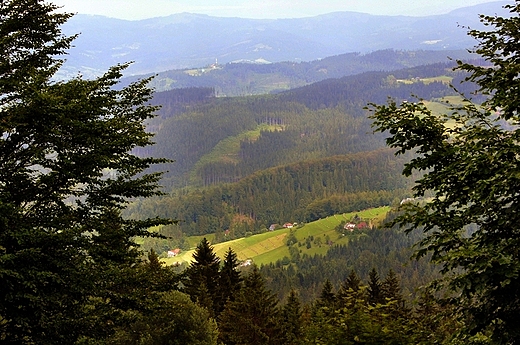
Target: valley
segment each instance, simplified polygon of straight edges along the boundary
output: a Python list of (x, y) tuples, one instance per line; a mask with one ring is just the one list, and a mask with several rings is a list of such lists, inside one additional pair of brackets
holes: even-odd
[[(348, 232), (335, 229), (342, 224), (350, 222), (354, 217), (358, 218), (357, 223), (365, 223), (367, 227), (380, 226), (390, 208), (386, 206), (362, 211), (330, 216), (323, 219), (304, 224), (297, 224), (286, 229), (281, 225), (276, 225), (276, 229), (260, 234), (214, 244), (214, 250), (218, 257), (224, 257), (225, 252), (230, 248), (235, 252), (242, 265), (254, 264), (259, 266), (274, 263), (280, 260), (290, 260), (290, 247), (297, 246), (300, 255), (306, 255), (310, 256), (326, 254), (329, 248), (335, 245), (346, 245), (353, 239), (363, 235), (362, 230)], [(191, 248), (173, 257), (161, 259), (167, 264), (174, 265), (190, 263), (196, 246), (205, 236), (210, 242), (214, 243), (215, 234), (209, 234), (198, 236), (191, 236), (186, 238)], [(289, 235), (294, 236), (296, 242), (290, 245), (287, 243)]]
[[(61, 7), (42, 0), (6, 0), (0, 6), (0, 131), (0, 344), (120, 345), (197, 344), (201, 345), (422, 344), (516, 344), (520, 336), (519, 219), (516, 211), (519, 194), (520, 81), (518, 55), (520, 0), (483, 3), (430, 16), (379, 15), (345, 11), (306, 17), (259, 19), (214, 16), (185, 12), (154, 18), (130, 20), (64, 12), (72, 2)], [(135, 0), (150, 9), (159, 3)], [(131, 7), (127, 1), (118, 14)], [(115, 4), (104, 2), (103, 11)]]
[[(411, 245), (421, 237), (420, 232), (408, 236), (397, 229), (384, 229), (383, 224), (392, 217), (399, 203), (412, 195), (410, 181), (400, 175), (404, 165), (415, 156), (410, 154), (398, 156), (385, 146), (385, 137), (372, 131), (367, 105), (372, 102), (383, 103), (390, 97), (401, 102), (424, 102), (438, 115), (448, 110), (449, 104), (458, 105), (462, 98), (449, 85), (457, 85), (459, 91), (469, 95), (474, 91), (474, 85), (460, 83), (466, 75), (453, 70), (455, 64), (449, 61), (386, 71), (371, 71), (322, 80), (285, 91), (272, 94), (226, 97), (215, 92), (219, 84), (202, 88), (192, 87), (158, 92), (153, 102), (163, 107), (149, 126), (156, 134), (156, 144), (145, 153), (154, 157), (166, 157), (176, 161), (156, 171), (168, 170), (161, 181), (166, 195), (133, 202), (124, 213), (133, 218), (158, 216), (179, 220), (176, 224), (153, 229), (167, 238), (147, 238), (139, 242), (144, 251), (154, 250), (166, 264), (182, 271), (192, 263), (196, 247), (206, 238), (211, 244), (216, 256), (223, 259), (229, 249), (235, 252), (242, 271), (247, 272), (256, 265), (268, 280), (267, 286), (283, 301), (288, 297), (291, 286), (298, 289), (303, 302), (316, 300), (325, 278), (338, 287), (352, 268), (365, 280), (373, 267), (382, 272), (392, 271), (398, 274), (404, 294), (409, 301), (417, 297), (415, 288), (438, 276), (438, 268), (424, 261), (410, 263)], [(404, 54), (389, 50), (373, 54), (390, 66), (398, 59), (404, 64), (410, 63), (404, 56), (414, 59), (414, 53)], [(336, 229), (343, 222), (348, 223), (356, 214), (369, 227), (351, 232)], [(231, 74), (220, 81), (224, 84), (236, 77)], [(342, 63), (348, 68), (348, 60), (334, 58)], [(283, 228), (288, 221), (294, 227)], [(367, 71), (375, 68), (366, 63)], [(167, 257), (174, 249), (175, 257)]]

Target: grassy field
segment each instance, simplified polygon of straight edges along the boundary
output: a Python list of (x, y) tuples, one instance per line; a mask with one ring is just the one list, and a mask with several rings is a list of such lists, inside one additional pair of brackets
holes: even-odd
[(449, 84), (452, 82), (453, 78), (449, 76), (437, 76), (439, 77), (426, 78), (422, 78), (420, 79), (423, 83), (428, 84), (434, 82), (441, 82), (445, 84)]
[(449, 76), (443, 75), (445, 76), (440, 76), (427, 78), (423, 78), (405, 79), (397, 79), (398, 84), (399, 83), (406, 84), (411, 84), (415, 83), (420, 82), (427, 84), (434, 82), (441, 82), (445, 84), (449, 84), (452, 82), (453, 78)]
[[(441, 99), (432, 101), (424, 101), (424, 103), (427, 107), (427, 108), (431, 110), (434, 115), (449, 114), (454, 111), (450, 107), (457, 107), (465, 105), (463, 99), (461, 96), (446, 96)], [(456, 124), (452, 119), (445, 123), (448, 128), (453, 128)]]
[[(251, 259), (255, 264), (259, 265), (271, 263), (289, 256), (289, 249), (286, 243), (286, 238), (292, 230), (299, 244), (294, 245), (299, 249), (301, 255), (305, 254), (312, 255), (324, 255), (331, 246), (326, 242), (329, 241), (334, 244), (347, 244), (352, 235), (343, 236), (334, 229), (343, 221), (349, 221), (356, 215), (366, 221), (377, 224), (381, 221), (390, 209), (390, 207), (380, 207), (361, 211), (331, 216), (311, 223), (300, 225), (292, 229), (282, 229), (268, 232), (248, 237), (215, 244), (214, 249), (215, 253), (222, 259), (228, 248), (232, 248), (240, 261)], [(162, 259), (168, 264), (187, 262), (191, 261), (196, 245), (205, 237), (211, 242), (213, 234), (202, 236), (193, 236), (188, 238), (191, 249), (182, 253), (174, 258)], [(310, 248), (305, 245), (309, 236), (313, 239)]]
[(201, 157), (193, 169), (191, 178), (196, 180), (196, 172), (205, 165), (213, 162), (217, 162), (238, 163), (238, 154), (240, 150), (240, 145), (243, 140), (256, 140), (260, 135), (261, 131), (272, 131), (283, 130), (283, 126), (274, 125), (260, 124), (255, 130), (247, 131), (233, 137), (228, 137), (221, 141), (207, 154)]

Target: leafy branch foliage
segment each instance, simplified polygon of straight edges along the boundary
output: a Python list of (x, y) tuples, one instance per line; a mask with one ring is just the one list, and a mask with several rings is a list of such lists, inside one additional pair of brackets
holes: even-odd
[(408, 176), (415, 170), (425, 172), (424, 176), (416, 181), (414, 192), (416, 197), (424, 197), (428, 190), (435, 192), (432, 200), (426, 203), (407, 203), (404, 208), (407, 212), (395, 221), (400, 224), (423, 228), (427, 236), (419, 244), (418, 257), (431, 252), (433, 262), (441, 264), (446, 283), (441, 285), (456, 293), (454, 299), (461, 314), (465, 316), (465, 331), (459, 338), (467, 342), (487, 339), (495, 343), (510, 344), (520, 337), (517, 320), (520, 313), (520, 293), (519, 220), (516, 210), (519, 203), (520, 180), (518, 175), (519, 129), (518, 47), (520, 18), (520, 3), (516, 0), (514, 5), (507, 5), (512, 17), (481, 16), (482, 23), (490, 27), (489, 31), (470, 31), (469, 34), (480, 41), (475, 51), (492, 64), (491, 68), (459, 62), (459, 68), (470, 73), (468, 80), (475, 82), (489, 99), (479, 106), (468, 101), (464, 106), (454, 108), (453, 113), (435, 117), (421, 102), (397, 104), (391, 100), (387, 105), (374, 106), (374, 125), (377, 131), (387, 131), (391, 136), (386, 140), (389, 146), (398, 149), (398, 154), (413, 150), (419, 155), (404, 167), (403, 173)]
[[(74, 37), (62, 37), (60, 26), (72, 15), (60, 13), (57, 6), (38, 0), (1, 1), (0, 9), (0, 159), (0, 342), (7, 344), (72, 344), (79, 340), (100, 343), (114, 334), (115, 330), (123, 325), (127, 312), (143, 315), (148, 306), (139, 303), (138, 298), (147, 288), (135, 284), (142, 276), (139, 268), (142, 254), (134, 240), (135, 236), (149, 236), (149, 226), (171, 223), (168, 219), (152, 218), (141, 220), (130, 220), (122, 217), (121, 211), (131, 199), (159, 195), (158, 184), (161, 173), (144, 173), (151, 165), (167, 162), (163, 159), (137, 157), (131, 152), (138, 147), (151, 145), (152, 134), (145, 131), (144, 122), (153, 116), (157, 108), (146, 104), (152, 99), (147, 79), (135, 82), (121, 89), (115, 88), (127, 64), (115, 66), (98, 78), (88, 81), (79, 76), (67, 81), (56, 81), (52, 78), (63, 63), (58, 57), (66, 53)], [(148, 290), (150, 294), (175, 288), (175, 279), (167, 275), (164, 282)], [(162, 295), (166, 299), (180, 304), (178, 297)], [(146, 276), (158, 279), (160, 270)]]

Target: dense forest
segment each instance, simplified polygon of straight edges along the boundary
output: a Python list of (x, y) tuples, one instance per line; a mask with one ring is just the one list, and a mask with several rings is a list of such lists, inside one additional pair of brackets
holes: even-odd
[[(403, 166), (404, 159), (393, 157), (393, 150), (382, 149), (375, 151), (305, 161), (258, 171), (232, 184), (223, 184), (198, 190), (180, 190), (170, 195), (134, 203), (127, 210), (132, 217), (154, 215), (181, 220), (177, 226), (185, 235), (199, 235), (211, 233), (221, 233), (226, 230), (230, 231), (230, 238), (243, 237), (246, 232), (259, 233), (274, 223), (295, 222), (307, 222), (331, 215), (391, 204), (409, 195), (406, 183), (399, 173)], [(169, 236), (169, 226), (162, 230)]]
[[(429, 291), (417, 291), (413, 304), (408, 291), (403, 290), (401, 277), (407, 276), (407, 283), (422, 284), (421, 279), (430, 279), (438, 275), (426, 264), (420, 264), (404, 269), (398, 264), (410, 251), (409, 240), (390, 230), (374, 229), (348, 247), (337, 247), (324, 258), (303, 258), (295, 262), (295, 266), (278, 263), (260, 269), (256, 267), (240, 269), (233, 250), (228, 250), (222, 260), (216, 256), (210, 244), (204, 238), (199, 244), (194, 255), (194, 260), (184, 272), (184, 291), (195, 301), (204, 306), (217, 321), (220, 341), (226, 344), (352, 344), (362, 342), (377, 344), (426, 344), (445, 341), (459, 329), (459, 323), (449, 316), (450, 307), (438, 303)], [(274, 287), (279, 293), (274, 293), (270, 287)], [(388, 258), (383, 262), (376, 261), (383, 258)]]
[[(158, 99), (167, 104), (161, 112), (161, 116), (150, 123), (150, 128), (156, 131), (155, 145), (147, 150), (145, 154), (172, 159), (176, 163), (156, 168), (166, 170), (162, 182), (167, 191), (188, 185), (201, 186), (224, 182), (234, 182), (258, 170), (309, 159), (373, 150), (384, 146), (383, 136), (372, 134), (365, 106), (370, 102), (385, 102), (389, 97), (397, 100), (438, 99), (444, 96), (456, 94), (447, 82), (435, 79), (440, 76), (446, 76), (465, 94), (471, 95), (471, 84), (459, 84), (465, 75), (451, 71), (454, 64), (436, 64), (391, 72), (369, 72), (354, 76), (327, 80), (277, 95), (230, 98), (214, 98), (211, 89), (187, 89), (195, 94), (189, 102), (189, 96), (184, 96), (184, 112), (177, 112), (180, 106), (164, 100), (178, 99), (181, 91), (171, 91), (157, 94)], [(203, 104), (195, 104), (198, 99), (204, 100)]]
[[(166, 106), (148, 127), (157, 130), (155, 145), (147, 150), (146, 154), (170, 158), (176, 162), (166, 165), (160, 165), (155, 169), (168, 169), (161, 181), (168, 193), (163, 197), (134, 202), (125, 212), (133, 218), (157, 215), (178, 220), (178, 225), (162, 228), (161, 234), (175, 238), (170, 244), (182, 247), (184, 236), (217, 233), (216, 241), (220, 241), (224, 232), (228, 233), (228, 239), (263, 232), (273, 223), (294, 222), (308, 222), (337, 213), (349, 212), (394, 203), (410, 195), (407, 185), (399, 174), (410, 155), (396, 158), (391, 150), (384, 149), (384, 136), (373, 133), (366, 106), (369, 101), (384, 102), (389, 97), (400, 101), (437, 100), (457, 93), (449, 87), (448, 81), (459, 86), (460, 92), (470, 95), (474, 88), (471, 84), (460, 84), (466, 75), (453, 71), (453, 63), (441, 63), (388, 72), (369, 72), (337, 79), (330, 79), (297, 89), (275, 95), (228, 98), (216, 98), (212, 88), (171, 90), (157, 94), (154, 102), (163, 102)], [(150, 247), (161, 253), (167, 248), (163, 244)]]
[[(415, 302), (419, 295), (419, 288), (439, 277), (438, 269), (425, 259), (417, 261), (411, 259), (413, 251), (413, 246), (422, 236), (417, 232), (410, 236), (396, 229), (373, 228), (346, 235), (352, 238), (347, 245), (333, 245), (324, 256), (317, 256), (298, 255), (297, 249), (290, 252), (294, 254), (289, 258), (284, 258), (274, 263), (262, 266), (260, 270), (261, 274), (267, 278), (267, 285), (283, 302), (289, 295), (292, 288), (299, 291), (300, 299), (305, 303), (311, 303), (317, 299), (326, 281), (330, 282), (332, 286), (338, 289), (352, 270), (356, 271), (357, 275), (366, 282), (369, 278), (369, 273), (374, 268), (383, 275), (390, 271), (394, 272), (399, 279), (399, 287), (404, 298), (409, 303)], [(308, 241), (291, 245), (296, 249), (310, 242), (316, 246), (315, 238)], [(327, 245), (324, 239), (322, 245)]]

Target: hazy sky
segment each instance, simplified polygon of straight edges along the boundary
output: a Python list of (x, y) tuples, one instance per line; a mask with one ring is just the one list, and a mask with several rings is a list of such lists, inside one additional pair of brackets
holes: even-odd
[(64, 10), (69, 12), (87, 14), (97, 14), (112, 17), (131, 20), (170, 15), (177, 13), (186, 12), (206, 14), (214, 16), (231, 16), (249, 18), (288, 18), (312, 16), (337, 11), (353, 11), (373, 14), (404, 15), (418, 16), (445, 13), (457, 8), (474, 5), (481, 3), (492, 2), (491, 0), (50, 0), (53, 3), (64, 6)]

